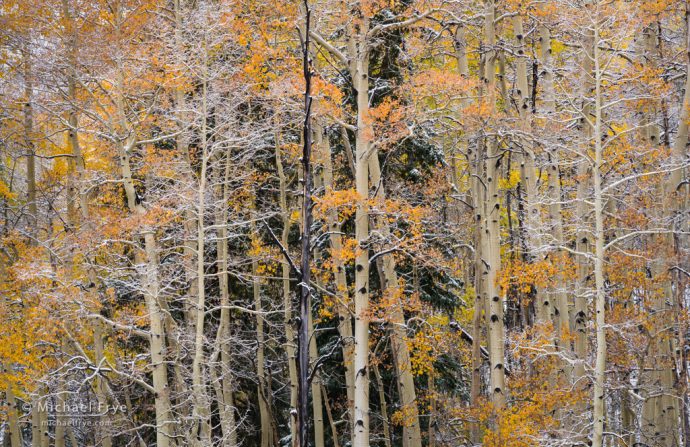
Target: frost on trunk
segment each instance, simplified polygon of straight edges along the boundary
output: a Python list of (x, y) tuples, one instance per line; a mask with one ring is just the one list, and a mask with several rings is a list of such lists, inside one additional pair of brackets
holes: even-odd
[[(490, 377), (490, 397), (495, 409), (501, 409), (506, 403), (504, 355), (505, 332), (504, 321), (504, 303), (497, 282), (497, 275), (501, 265), (500, 252), (500, 204), (498, 188), (498, 170), (499, 158), (497, 137), (487, 136), (484, 141), (486, 154), (484, 158), (485, 170), (484, 185), (486, 189), (483, 203), (484, 207), (484, 225), (482, 237), (482, 261), (484, 281), (483, 301), (487, 307), (487, 317), (489, 345)], [(494, 0), (487, 0), (485, 5), (483, 46), (485, 45), (483, 83), (485, 87), (485, 100), (491, 110), (495, 110), (495, 70), (496, 52), (494, 48), (496, 43), (495, 28), (495, 7)]]
[[(214, 351), (215, 355), (220, 357), (220, 361), (215, 364), (213, 358), (209, 367), (217, 401), (222, 435), (222, 447), (237, 447), (237, 427), (234, 404), (230, 342), (231, 333), (230, 302), (228, 271), (229, 258), (228, 253), (228, 204), (230, 197), (230, 190), (229, 185), (231, 164), (229, 158), (223, 161), (224, 173), (219, 195), (221, 199), (219, 210), (216, 214), (216, 224), (218, 228), (217, 253), (217, 264), (221, 307), (219, 324), (216, 336)], [(220, 376), (216, 371), (220, 371)]]
[(205, 202), (208, 160), (209, 154), (207, 136), (207, 103), (208, 97), (206, 73), (207, 67), (207, 55), (205, 37), (203, 42), (204, 60), (202, 71), (201, 114), (200, 143), (200, 155), (201, 166), (197, 188), (197, 214), (196, 275), (198, 287), (195, 308), (195, 330), (194, 353), (192, 367), (193, 423), (192, 432), (193, 444), (201, 447), (209, 444), (211, 435), (210, 414), (210, 403), (206, 392), (205, 367), (205, 339), (204, 335), (206, 307), (205, 298), (205, 228), (204, 224), (205, 214)]
[[(286, 259), (281, 265), (284, 318), (283, 322), (286, 336), (285, 348), (288, 364), (290, 395), (290, 429), (292, 446), (296, 445), (297, 437), (298, 376), (297, 371), (297, 341), (292, 313), (292, 304), (290, 286), (290, 265)], [(276, 166), (279, 178), (279, 193), (280, 207), (283, 226), (281, 240), (283, 247), (287, 247), (289, 234), (291, 225), (290, 212), (287, 201), (287, 179), (283, 167), (280, 151), (280, 145), (278, 135), (276, 135)]]
[[(272, 419), (270, 403), (270, 390), (265, 370), (266, 366), (265, 353), (265, 335), (263, 306), (261, 294), (259, 267), (258, 258), (254, 256), (251, 263), (252, 273), (252, 286), (254, 309), (256, 313), (256, 328), (257, 346), (256, 359), (257, 389), (260, 419), (261, 441), (261, 447), (268, 447), (272, 445), (274, 437), (272, 423)], [(258, 238), (258, 234), (254, 224), (252, 224), (252, 239)]]
[(594, 159), (592, 168), (593, 180), (595, 229), (594, 233), (595, 245), (594, 262), (595, 288), (594, 307), (595, 311), (596, 355), (594, 374), (593, 401), (593, 424), (592, 447), (603, 447), (603, 436), (605, 421), (605, 402), (606, 392), (605, 388), (607, 347), (606, 342), (606, 295), (604, 279), (604, 265), (605, 261), (604, 244), (604, 197), (602, 191), (602, 168), (603, 162), (602, 133), (602, 71), (599, 46), (600, 32), (598, 18), (595, 14), (593, 57), (595, 90), (594, 99)]
[(369, 252), (368, 248), (369, 230), (369, 165), (371, 133), (371, 127), (369, 115), (369, 90), (368, 67), (369, 53), (366, 38), (369, 22), (366, 14), (360, 25), (360, 33), (351, 37), (349, 43), (351, 65), (350, 71), (356, 93), (357, 114), (355, 161), (355, 177), (356, 191), (358, 196), (355, 217), (355, 237), (357, 244), (355, 260), (355, 293), (354, 362), (353, 447), (369, 447), (369, 441), (369, 313)]
[(161, 311), (159, 294), (160, 290), (158, 275), (158, 252), (155, 234), (149, 230), (144, 233), (145, 256), (139, 261), (143, 261), (142, 281), (144, 285), (144, 293), (146, 305), (150, 321), (150, 345), (153, 381), (156, 422), (156, 447), (166, 447), (174, 445), (174, 421), (172, 417), (166, 360), (165, 359), (166, 345), (165, 341), (164, 316)]
[[(150, 353), (151, 357), (156, 419), (156, 438), (158, 447), (168, 447), (173, 445), (174, 422), (172, 418), (166, 359), (166, 348), (165, 316), (161, 309), (161, 303), (159, 277), (158, 251), (155, 232), (151, 229), (143, 228), (141, 232), (144, 242), (143, 252), (138, 250), (135, 256), (135, 262), (139, 269), (139, 275), (147, 311), (150, 322)], [(127, 147), (120, 146), (120, 165), (122, 169), (122, 177), (129, 209), (134, 214), (143, 215), (145, 211), (142, 205), (138, 203), (132, 176), (129, 153)]]
[[(589, 253), (591, 249), (590, 234), (587, 230), (589, 217), (589, 208), (587, 204), (589, 184), (585, 181), (579, 181), (577, 185), (576, 198), (575, 220), (577, 225), (575, 246), (578, 253), (576, 264), (576, 279), (574, 305), (573, 325), (575, 332), (575, 340), (574, 344), (576, 360), (573, 380), (577, 382), (584, 377), (588, 343), (587, 326), (589, 318), (587, 280), (590, 274), (590, 261), (582, 254)], [(593, 93), (592, 72), (592, 60), (593, 36), (588, 29), (584, 37), (581, 62), (582, 70), (582, 85), (581, 96), (583, 100), (580, 124), (582, 135), (582, 144), (580, 150), (586, 152), (590, 144), (593, 132), (588, 118), (592, 113), (592, 106), (589, 99)], [(588, 177), (590, 166), (585, 160), (580, 160), (577, 170), (577, 179), (584, 179)]]
[[(542, 239), (540, 235), (542, 228), (541, 209), (539, 205), (537, 185), (538, 175), (531, 133), (531, 115), (529, 111), (529, 91), (523, 26), (522, 17), (518, 14), (513, 17), (513, 28), (515, 35), (517, 52), (516, 63), (516, 100), (520, 122), (520, 129), (525, 137), (517, 139), (521, 148), (520, 173), (521, 183), (525, 190), (526, 228), (526, 234), (530, 256), (534, 260), (540, 260), (544, 258), (542, 250)], [(554, 312), (554, 308), (547, 291), (537, 287), (534, 298), (537, 321), (543, 324), (549, 322)]]

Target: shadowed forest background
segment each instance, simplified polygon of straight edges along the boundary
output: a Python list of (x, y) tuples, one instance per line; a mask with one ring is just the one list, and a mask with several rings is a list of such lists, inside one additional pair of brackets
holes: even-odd
[(265, 2), (261, 0), (0, 0), (0, 444), (9, 447), (240, 447), (532, 447), (690, 447), (690, 243), (690, 138), (690, 5), (687, 0), (325, 0)]

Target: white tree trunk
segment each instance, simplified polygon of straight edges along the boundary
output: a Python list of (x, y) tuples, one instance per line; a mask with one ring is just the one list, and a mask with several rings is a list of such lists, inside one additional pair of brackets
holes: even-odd
[[(592, 168), (594, 192), (595, 231), (595, 262), (594, 266), (595, 280), (595, 317), (596, 339), (596, 357), (594, 373), (593, 408), (593, 424), (592, 447), (603, 447), (603, 433), (605, 421), (605, 409), (606, 347), (606, 323), (605, 314), (606, 302), (604, 276), (604, 264), (605, 260), (604, 245), (604, 216), (601, 171), (603, 163), (603, 151), (601, 139), (602, 123), (602, 108), (601, 85), (602, 74), (599, 57), (599, 31), (598, 22), (595, 22), (593, 55), (595, 84), (594, 109), (595, 116), (594, 129), (595, 160)], [(599, 19), (595, 17), (595, 21)]]

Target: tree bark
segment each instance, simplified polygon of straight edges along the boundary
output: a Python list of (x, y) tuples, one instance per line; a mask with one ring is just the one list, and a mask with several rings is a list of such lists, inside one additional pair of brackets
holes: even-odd
[(13, 388), (10, 382), (8, 380), (5, 390), (5, 395), (8, 408), (7, 412), (8, 420), (8, 432), (11, 447), (22, 447), (22, 441), (21, 428), (19, 422), (18, 407)]
[[(504, 317), (504, 305), (497, 282), (497, 275), (501, 265), (500, 252), (500, 205), (498, 189), (498, 165), (499, 161), (498, 144), (495, 137), (487, 136), (486, 141), (486, 175), (485, 180), (486, 194), (484, 202), (485, 235), (484, 235), (486, 251), (482, 253), (487, 257), (481, 261), (484, 268), (483, 273), (485, 280), (485, 295), (483, 301), (488, 304), (488, 320), (491, 400), (496, 410), (502, 409), (506, 402), (505, 388), (504, 347), (505, 338)], [(494, 48), (496, 44), (495, 37), (495, 7), (494, 0), (486, 0), (485, 5), (484, 30), (485, 60), (484, 83), (486, 87), (486, 99), (491, 110), (495, 110), (495, 64), (496, 52)]]
[(369, 447), (369, 441), (369, 271), (369, 252), (368, 248), (369, 230), (369, 166), (371, 131), (369, 112), (369, 81), (368, 77), (369, 59), (368, 45), (366, 39), (370, 20), (365, 14), (360, 23), (360, 34), (351, 37), (349, 43), (351, 65), (350, 70), (354, 88), (356, 90), (357, 116), (355, 159), (355, 177), (356, 191), (358, 196), (355, 217), (355, 238), (357, 242), (355, 261), (355, 286), (354, 369), (354, 393), (353, 412), (354, 422), (353, 447)]
[[(327, 216), (327, 222), (332, 253), (332, 268), (335, 281), (336, 309), (338, 320), (338, 330), (342, 341), (343, 365), (350, 420), (352, 424), (352, 417), (351, 406), (354, 400), (354, 383), (353, 364), (354, 348), (350, 306), (351, 300), (342, 254), (343, 247), (342, 242), (341, 226), (338, 216), (338, 210), (330, 209)], [(331, 147), (327, 138), (323, 134), (323, 128), (317, 125), (317, 145), (321, 147), (324, 161), (323, 176), (324, 187), (327, 193), (334, 192), (332, 157)], [(346, 133), (342, 138), (347, 138)]]
[[(604, 207), (602, 189), (601, 168), (603, 164), (603, 151), (601, 139), (602, 121), (602, 100), (601, 87), (602, 73), (599, 56), (599, 24), (595, 21), (593, 57), (595, 85), (594, 107), (595, 119), (593, 132), (594, 136), (595, 156), (592, 171), (594, 192), (595, 236), (595, 258), (594, 263), (595, 285), (596, 290), (595, 299), (596, 358), (594, 373), (593, 408), (593, 424), (592, 447), (602, 447), (605, 418), (604, 406), (605, 400), (606, 358), (607, 350), (605, 320), (606, 302), (604, 276), (604, 264), (605, 260), (604, 245)], [(598, 17), (594, 16), (597, 22)]]
[[(284, 325), (286, 337), (285, 350), (288, 361), (289, 382), (290, 390), (290, 418), (291, 440), (292, 445), (295, 446), (298, 439), (298, 423), (297, 418), (298, 396), (298, 387), (297, 360), (296, 356), (297, 352), (297, 342), (292, 314), (292, 302), (290, 288), (290, 265), (286, 259), (281, 266), (284, 315)], [(291, 226), (290, 217), (290, 212), (287, 202), (287, 180), (284, 171), (280, 153), (280, 145), (278, 135), (276, 135), (276, 165), (279, 178), (279, 196), (283, 227), (281, 238), (281, 242), (284, 248), (288, 246), (288, 238)]]

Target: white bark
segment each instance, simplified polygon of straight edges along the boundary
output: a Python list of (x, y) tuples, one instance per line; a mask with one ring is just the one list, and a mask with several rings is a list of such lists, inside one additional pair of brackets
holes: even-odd
[(600, 64), (599, 35), (599, 24), (595, 21), (594, 32), (594, 45), (593, 54), (595, 85), (594, 107), (595, 119), (593, 132), (595, 149), (594, 165), (592, 169), (594, 193), (595, 231), (595, 263), (594, 267), (596, 292), (595, 299), (596, 358), (594, 373), (593, 408), (593, 424), (592, 447), (602, 447), (605, 415), (604, 409), (605, 399), (606, 359), (606, 321), (605, 317), (606, 303), (604, 276), (604, 264), (605, 260), (604, 245), (604, 204), (602, 190), (602, 179), (603, 151), (601, 139), (602, 123), (602, 95), (601, 90), (602, 70)]

